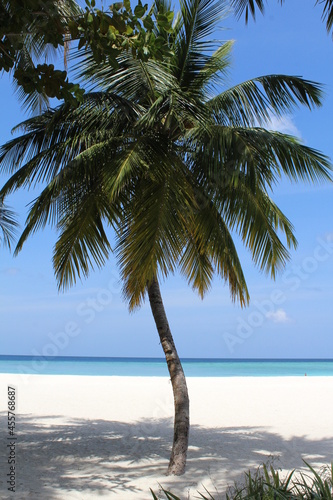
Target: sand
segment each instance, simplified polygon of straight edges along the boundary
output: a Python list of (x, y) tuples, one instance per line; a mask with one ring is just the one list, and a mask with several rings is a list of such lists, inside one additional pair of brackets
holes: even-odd
[[(128, 500), (137, 499), (142, 500), (151, 499), (149, 487), (158, 493), (160, 484), (176, 493), (183, 499), (198, 497), (197, 490), (204, 492), (203, 486), (214, 494), (216, 499), (222, 498), (227, 486), (241, 479), (243, 472), (273, 459), (275, 466), (284, 470), (302, 467), (304, 458), (316, 467), (332, 462), (333, 440), (333, 377), (213, 378), (188, 378), (191, 406), (191, 432), (186, 475), (179, 477), (165, 476), (172, 441), (173, 411), (172, 389), (169, 379), (156, 377), (109, 377), (0, 374), (0, 499), (67, 500), (115, 499)], [(7, 385), (16, 387), (16, 421), (17, 439), (14, 450), (16, 462), (15, 478), (16, 493), (8, 492), (6, 483), (9, 470), (8, 457), (11, 449), (7, 426)]]

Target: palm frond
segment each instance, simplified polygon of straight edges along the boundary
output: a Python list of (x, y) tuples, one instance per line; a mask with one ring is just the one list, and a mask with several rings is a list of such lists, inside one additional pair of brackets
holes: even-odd
[(326, 22), (326, 26), (327, 32), (331, 32), (333, 25), (333, 0), (317, 0), (315, 4), (320, 4), (324, 3), (324, 7), (322, 15), (323, 20), (327, 21)]
[[(49, 110), (41, 115), (27, 120), (15, 128), (25, 130), (25, 134), (10, 141), (0, 148), (0, 168), (3, 173), (17, 171), (3, 189), (4, 194), (23, 186), (33, 186), (40, 182), (49, 182), (60, 170), (63, 165), (71, 161), (81, 152), (90, 148), (94, 145), (108, 143), (115, 137), (125, 133), (127, 129), (140, 113), (139, 109), (123, 98), (110, 93), (92, 93), (86, 95), (83, 104), (77, 109), (73, 109), (65, 104), (53, 110)], [(26, 163), (22, 169), (18, 170), (23, 163)]]
[[(237, 179), (238, 174), (248, 174), (253, 172), (256, 177), (256, 184), (262, 189), (271, 188), (283, 174), (294, 181), (305, 181), (316, 182), (332, 180), (332, 166), (328, 157), (317, 151), (302, 144), (295, 138), (289, 135), (260, 128), (253, 128), (227, 127), (215, 125), (191, 130), (187, 135), (193, 149), (192, 160), (198, 176), (209, 174), (209, 178), (217, 182), (228, 182), (228, 179)], [(200, 171), (203, 165), (206, 173)], [(197, 143), (201, 146), (194, 149)]]
[(207, 51), (212, 50), (217, 43), (207, 38), (215, 31), (220, 20), (225, 16), (226, 10), (226, 5), (224, 1), (220, 0), (180, 0), (181, 22), (179, 32), (179, 36), (175, 39), (173, 48), (175, 55), (173, 61), (174, 73), (180, 85), (184, 89), (188, 89), (195, 76), (205, 67), (209, 58)]
[(125, 215), (122, 219), (118, 234), (118, 241), (116, 250), (124, 286), (124, 294), (129, 302), (131, 308), (137, 307), (143, 301), (146, 291), (147, 283), (159, 274), (163, 277), (174, 272), (184, 246), (184, 214), (193, 203), (192, 188), (185, 176), (186, 167), (174, 152), (168, 150), (167, 144), (152, 141), (147, 146), (146, 156), (148, 167), (146, 175), (137, 182), (133, 189), (133, 194), (129, 205), (124, 206)]
[(248, 24), (249, 14), (251, 14), (254, 20), (255, 18), (256, 9), (257, 7), (262, 14), (264, 13), (264, 1), (262, 0), (232, 0), (231, 4), (234, 9), (235, 14), (239, 19), (243, 14), (245, 10), (245, 20)]
[[(111, 187), (110, 179), (119, 177), (119, 170), (120, 154), (116, 161), (110, 153), (110, 149), (116, 150), (120, 139), (95, 144), (83, 151), (65, 165), (61, 169), (48, 183), (39, 196), (32, 204), (27, 218), (25, 228), (18, 242), (15, 252), (17, 254), (22, 248), (27, 238), (32, 234), (49, 224), (53, 226), (63, 226), (63, 220), (68, 220), (77, 217), (81, 217), (80, 212), (83, 203), (91, 205), (93, 200), (97, 203), (103, 203), (97, 206), (101, 212), (103, 206), (103, 215), (110, 225), (115, 225), (121, 214), (121, 200), (109, 191), (114, 190), (114, 182)], [(14, 177), (22, 172), (18, 171), (8, 182), (4, 190)], [(22, 170), (29, 166), (31, 162), (24, 166)]]
[(299, 181), (318, 182), (332, 180), (332, 166), (329, 158), (318, 151), (301, 144), (297, 139), (289, 135), (263, 129), (247, 129), (245, 136), (240, 132), (243, 139), (249, 139), (248, 143), (252, 154), (252, 161), (260, 163), (261, 154), (264, 153), (262, 163), (265, 163), (265, 155), (268, 160), (267, 164), (280, 176), (283, 174), (294, 181)]
[(158, 61), (151, 59), (147, 61), (143, 61), (139, 59), (133, 59), (132, 55), (125, 52), (118, 58), (119, 68), (116, 70), (108, 65), (103, 65), (97, 64), (92, 55), (88, 51), (81, 55), (73, 54), (74, 60), (78, 58), (78, 63), (73, 67), (77, 78), (85, 80), (89, 89), (93, 91), (97, 89), (100, 90), (110, 92), (127, 99), (133, 103), (139, 102), (143, 104), (148, 93), (152, 96), (173, 88), (176, 82), (175, 77), (168, 68), (168, 62)]
[(16, 235), (18, 224), (16, 219), (16, 215), (14, 212), (4, 205), (3, 201), (0, 197), (0, 243), (10, 248), (13, 241)]
[[(179, 239), (177, 235), (181, 234), (180, 227), (180, 221), (169, 213), (173, 199), (167, 187), (162, 184), (154, 187), (154, 196), (151, 196), (151, 191), (145, 183), (141, 183), (136, 190), (141, 196), (140, 201), (141, 211), (134, 204), (135, 213), (125, 219), (122, 224), (121, 236), (117, 246), (117, 255), (124, 284), (123, 291), (131, 309), (140, 305), (145, 296), (147, 284), (157, 275), (159, 270), (164, 277), (175, 270), (175, 263), (179, 256)], [(170, 235), (171, 227), (175, 233)]]
[(31, 203), (29, 213), (26, 220), (24, 229), (17, 243), (15, 250), (14, 255), (18, 255), (28, 237), (35, 233), (37, 231), (44, 228), (48, 223), (52, 226), (57, 224), (59, 216), (59, 200), (57, 199), (58, 191), (56, 182), (50, 182), (34, 202)]
[(241, 192), (241, 197), (232, 192), (226, 197), (227, 201), (221, 201), (223, 217), (228, 224), (230, 228), (240, 234), (245, 245), (250, 251), (254, 262), (259, 268), (267, 273), (270, 273), (272, 278), (275, 278), (277, 272), (283, 268), (290, 257), (289, 252), (278, 236), (278, 230), (282, 231), (286, 237), (288, 248), (292, 247), (296, 248), (297, 242), (293, 233), (293, 227), (287, 218), (268, 196), (259, 191), (254, 193), (243, 184), (239, 182), (237, 190)]
[(99, 210), (93, 198), (89, 196), (87, 200), (82, 200), (79, 209), (75, 210), (75, 216), (71, 216), (70, 218), (64, 217), (58, 225), (60, 234), (54, 250), (53, 263), (57, 280), (60, 288), (66, 288), (76, 283), (77, 278), (87, 277), (90, 271), (93, 270), (95, 265), (100, 269), (105, 263), (111, 250), (111, 247), (104, 229)]
[(204, 97), (203, 100), (208, 100), (211, 93), (215, 92), (215, 87), (221, 82), (221, 77), (226, 75), (228, 69), (230, 64), (230, 55), (233, 45), (233, 41), (223, 43), (207, 60), (204, 67), (200, 70), (191, 84), (190, 88), (197, 93), (203, 92), (202, 93)]
[[(264, 0), (231, 0), (231, 6), (233, 7), (235, 15), (239, 20), (242, 16), (245, 11), (245, 21), (247, 25), (249, 18), (250, 14), (255, 21), (256, 14), (256, 9), (258, 9), (262, 15), (265, 9)], [(331, 31), (333, 24), (333, 0), (316, 0), (316, 4), (324, 4), (322, 18), (326, 23), (327, 32)], [(281, 5), (283, 4), (284, 0), (278, 0)]]
[(207, 105), (211, 110), (217, 122), (224, 125), (241, 126), (245, 127), (266, 124), (271, 115), (280, 116), (289, 112), (294, 106), (304, 105), (311, 109), (312, 107), (321, 105), (322, 91), (321, 86), (317, 83), (297, 77), (285, 75), (267, 75), (269, 76), (258, 77), (235, 86), (221, 93), (210, 100)]
[[(193, 287), (203, 297), (206, 291), (210, 288), (212, 278), (215, 271), (229, 286), (231, 296), (233, 300), (238, 299), (243, 306), (247, 304), (249, 300), (249, 295), (244, 275), (234, 242), (227, 226), (223, 218), (209, 196), (205, 200), (201, 196), (198, 202), (199, 210), (195, 211), (192, 216), (187, 221), (187, 244), (180, 262), (180, 268), (182, 273)], [(201, 190), (201, 195), (205, 191)]]
[(149, 170), (148, 162), (149, 160), (149, 142), (146, 137), (139, 137), (132, 138), (127, 141), (122, 138), (118, 139), (119, 147), (115, 153), (111, 164), (108, 169), (105, 169), (104, 180), (105, 188), (108, 194), (109, 200), (112, 203), (132, 182), (147, 174)]
[[(91, 164), (87, 162), (84, 175), (82, 169), (78, 168), (80, 162), (73, 163), (77, 170), (70, 164), (51, 182), (46, 187), (32, 205), (27, 219), (25, 228), (18, 242), (15, 253), (19, 252), (27, 238), (32, 234), (48, 224), (56, 226), (59, 232), (58, 240), (55, 246), (53, 260), (55, 272), (59, 288), (65, 288), (74, 284), (78, 278), (87, 277), (89, 273), (95, 266), (101, 267), (108, 257), (111, 247), (103, 227), (102, 218), (109, 219), (112, 209), (102, 187), (102, 176), (100, 172), (95, 170)], [(80, 170), (82, 177), (77, 175)], [(87, 172), (90, 167), (90, 174)]]

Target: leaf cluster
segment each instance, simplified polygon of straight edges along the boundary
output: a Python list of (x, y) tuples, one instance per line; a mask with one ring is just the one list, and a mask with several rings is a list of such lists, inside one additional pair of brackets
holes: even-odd
[(140, 0), (132, 11), (129, 0), (111, 5), (108, 11), (101, 10), (95, 7), (95, 0), (86, 0), (86, 7), (83, 11), (74, 0), (0, 0), (0, 71), (13, 73), (13, 78), (26, 105), (34, 107), (41, 99), (54, 98), (68, 102), (75, 106), (82, 102), (84, 91), (79, 84), (70, 82), (66, 71), (55, 69), (53, 64), (44, 63), (40, 64), (35, 59), (43, 55), (48, 46), (65, 48), (70, 41), (76, 41), (79, 51), (90, 49), (96, 62), (109, 64), (113, 67), (117, 66), (117, 58), (122, 51), (132, 49), (133, 56), (145, 59), (152, 57), (161, 59), (168, 53), (164, 37), (156, 38), (153, 33), (156, 26), (163, 31), (171, 33), (173, 14), (170, 10), (156, 13), (148, 12), (148, 4), (143, 5)]
[(34, 107), (49, 98), (56, 97), (73, 103), (82, 99), (83, 91), (80, 87), (69, 82), (66, 71), (56, 70), (53, 65), (45, 62), (38, 64), (39, 59), (45, 59), (51, 47), (54, 50), (65, 46), (68, 35), (67, 20), (80, 15), (81, 10), (74, 0), (1, 0), (0, 5), (0, 71), (12, 73), (14, 82), (17, 87), (21, 99), (28, 105)]
[(167, 33), (172, 33), (173, 11), (162, 12), (153, 10), (148, 11), (148, 4), (144, 4), (139, 0), (133, 11), (129, 0), (112, 4), (108, 11), (101, 10), (95, 7), (95, 0), (86, 0), (85, 14), (78, 18), (70, 20), (68, 25), (70, 33), (72, 39), (78, 40), (78, 48), (91, 48), (94, 60), (98, 63), (107, 63), (114, 67), (118, 66), (117, 58), (123, 50), (131, 50), (133, 56), (147, 60), (150, 56), (161, 60), (165, 54), (166, 44), (162, 36), (158, 41), (153, 33), (156, 28)]

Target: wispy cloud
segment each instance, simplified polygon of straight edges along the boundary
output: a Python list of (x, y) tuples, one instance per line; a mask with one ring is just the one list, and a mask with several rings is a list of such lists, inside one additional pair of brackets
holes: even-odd
[(270, 130), (272, 130), (287, 134), (288, 134), (301, 138), (301, 133), (293, 121), (292, 117), (288, 116), (280, 117), (279, 118), (272, 115), (266, 125), (266, 127)]
[(269, 319), (270, 319), (275, 323), (285, 323), (289, 321), (289, 317), (287, 315), (286, 311), (285, 311), (282, 309), (275, 310), (277, 311), (267, 313), (266, 317)]
[(11, 268), (7, 268), (0, 270), (0, 274), (2, 274), (6, 276), (15, 276), (21, 273), (20, 269), (13, 267), (9, 267)]

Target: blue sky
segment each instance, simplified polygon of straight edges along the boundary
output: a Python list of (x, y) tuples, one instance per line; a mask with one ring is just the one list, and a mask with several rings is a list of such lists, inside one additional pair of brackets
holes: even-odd
[[(181, 357), (252, 358), (330, 358), (333, 352), (333, 220), (333, 185), (292, 185), (284, 180), (274, 193), (274, 199), (293, 223), (299, 244), (290, 261), (274, 282), (254, 268), (248, 252), (238, 247), (251, 296), (251, 305), (243, 310), (231, 301), (227, 287), (216, 279), (210, 292), (202, 302), (179, 276), (172, 276), (161, 286), (169, 321)], [(8, 251), (1, 249), (0, 270), (0, 354), (83, 356), (122, 356), (159, 357), (163, 355), (150, 311), (148, 302), (139, 310), (130, 314), (122, 298), (117, 267), (112, 257), (102, 270), (91, 274), (90, 278), (64, 293), (58, 293), (51, 263), (52, 249), (57, 235), (48, 228), (29, 240), (18, 257), (13, 258)], [(332, 122), (333, 100), (333, 43), (321, 20), (321, 6), (314, 7), (315, 0), (287, 0), (283, 7), (273, 0), (269, 0), (264, 18), (258, 15), (256, 23), (251, 20), (248, 27), (229, 16), (223, 24), (226, 29), (218, 34), (219, 38), (235, 40), (231, 70), (227, 86), (261, 75), (279, 73), (296, 75), (325, 84), (325, 95), (323, 107), (312, 112), (302, 108), (280, 121), (273, 120), (271, 127), (301, 137), (304, 143), (322, 151), (333, 159)], [(2, 144), (11, 137), (10, 130), (25, 117), (12, 91), (8, 78), (4, 76), (0, 82), (0, 139)], [(8, 199), (8, 203), (18, 212), (23, 223), (27, 204), (33, 197), (33, 193), (21, 192)]]

